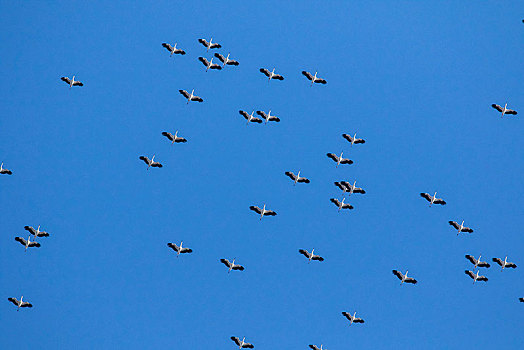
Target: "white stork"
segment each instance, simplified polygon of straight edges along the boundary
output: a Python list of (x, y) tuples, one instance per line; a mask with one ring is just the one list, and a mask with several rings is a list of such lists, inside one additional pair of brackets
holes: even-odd
[(436, 197), (437, 192), (435, 192), (433, 196), (432, 196), (427, 193), (420, 193), (420, 196), (430, 202), (429, 206), (431, 206), (433, 204), (447, 205), (446, 204), (446, 203), (443, 199), (439, 198)]
[(501, 105), (496, 104), (492, 104), (492, 107), (498, 111), (501, 112), (501, 118), (506, 114), (513, 115), (517, 115), (517, 111), (513, 110), (507, 108), (507, 102), (504, 107), (499, 106)]
[(177, 48), (177, 43), (174, 44), (174, 46), (172, 46), (168, 43), (162, 43), (162, 46), (167, 49), (170, 53), (170, 58), (173, 54), (177, 54), (184, 55), (187, 53), (184, 50), (180, 49)]
[(406, 283), (417, 284), (417, 280), (411, 277), (408, 277), (408, 271), (404, 274), (397, 270), (392, 270), (392, 272), (400, 281), (401, 279), (401, 284)]
[(275, 211), (269, 210), (266, 209), (266, 204), (264, 204), (262, 209), (257, 206), (250, 206), (249, 209), (259, 214), (260, 214), (260, 219), (261, 221), (264, 216), (275, 216), (277, 215)]
[(194, 89), (190, 92), (192, 93), (189, 93), (185, 90), (179, 90), (179, 93), (183, 95), (187, 100), (187, 104), (191, 101), (203, 102), (203, 100), (201, 97), (194, 95)]
[(317, 71), (313, 76), (310, 72), (304, 71), (302, 71), (302, 73), (307, 79), (311, 81), (310, 87), (311, 85), (312, 87), (313, 83), (327, 84), (327, 81), (321, 78), (317, 77)]
[(284, 80), (284, 77), (281, 75), (275, 73), (275, 68), (270, 72), (268, 69), (264, 68), (260, 68), (260, 70), (259, 71), (264, 74), (268, 77), (268, 82), (273, 79), (280, 80)]
[(3, 161), (0, 165), (0, 174), (12, 175), (12, 171), (8, 170), (10, 169), (3, 168)]

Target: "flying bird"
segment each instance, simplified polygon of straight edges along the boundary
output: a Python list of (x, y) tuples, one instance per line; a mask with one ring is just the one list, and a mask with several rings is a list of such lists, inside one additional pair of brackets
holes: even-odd
[(269, 111), (267, 114), (263, 111), (257, 111), (256, 113), (264, 119), (266, 124), (267, 124), (268, 121), (271, 121), (280, 122), (280, 120), (277, 116), (271, 115), (271, 110), (269, 110)]
[(478, 267), (482, 267), (489, 268), (490, 266), (491, 265), (487, 262), (479, 260), (481, 259), (481, 255), (477, 260), (474, 256), (467, 254), (469, 255), (465, 255), (465, 258), (469, 260), (474, 266), (475, 270)]
[(516, 268), (517, 266), (516, 264), (507, 261), (507, 255), (504, 260), (504, 262), (502, 259), (498, 258), (492, 258), (492, 261), (495, 262), (502, 267), (501, 271), (505, 268)]
[(501, 112), (501, 119), (505, 114), (516, 115), (517, 115), (517, 111), (513, 110), (507, 108), (507, 102), (504, 107), (499, 106), (501, 105), (496, 104), (492, 104), (491, 106), (498, 111)]
[(268, 81), (272, 80), (273, 79), (280, 80), (284, 80), (284, 77), (281, 75), (274, 73), (275, 69), (274, 67), (271, 73), (268, 69), (264, 68), (260, 68), (260, 70), (259, 71), (264, 74), (269, 78)]
[(187, 100), (187, 104), (191, 101), (203, 102), (203, 100), (201, 97), (194, 95), (194, 89), (193, 89), (190, 94), (185, 90), (179, 90), (179, 93), (183, 95)]
[(174, 243), (167, 243), (167, 246), (174, 250), (177, 254), (177, 259), (180, 254), (188, 253), (192, 253), (192, 249), (188, 248), (185, 248), (182, 246), (183, 242), (182, 243), (181, 241), (180, 246), (178, 246)]
[(12, 171), (11, 171), (8, 169), (3, 168), (3, 161), (0, 165), (0, 174), (3, 174), (12, 175)]
[(163, 166), (161, 163), (154, 161), (155, 155), (152, 155), (154, 156), (150, 159), (146, 156), (140, 156), (139, 159), (143, 160), (148, 166), (147, 170), (149, 170), (150, 167), (155, 167), (162, 168)]
[(203, 39), (198, 39), (198, 43), (199, 41), (207, 50), (217, 48), (221, 48), (221, 45), (217, 43), (213, 43), (211, 38), (209, 42), (207, 40)]
[(172, 46), (168, 43), (162, 43), (162, 46), (167, 49), (170, 53), (170, 57), (171, 56), (174, 54), (176, 54), (185, 55), (186, 53), (184, 50), (180, 49), (177, 48), (177, 43), (174, 44), (174, 46)]
[(341, 209), (354, 209), (354, 208), (351, 204), (347, 203), (344, 203), (345, 199), (344, 197), (341, 202), (335, 198), (331, 198), (330, 201), (335, 204), (338, 208), (339, 213)]
[(454, 221), (448, 221), (448, 223), (452, 226), (458, 231), (457, 235), (458, 235), (462, 232), (471, 233), (473, 232), (473, 229), (470, 228), (463, 225), (464, 221), (463, 219), (461, 225)]
[(245, 342), (245, 337), (241, 340), (237, 337), (233, 336), (229, 338), (236, 343), (235, 344), (239, 346), (239, 349), (246, 348), (250, 348), (250, 349), (254, 348), (254, 345), (249, 343)]
[(332, 153), (328, 153), (325, 155), (330, 158), (337, 163), (337, 168), (339, 164), (353, 164), (353, 161), (349, 159), (345, 158), (343, 158), (343, 152), (341, 152), (340, 156), (338, 156)]
[(79, 81), (75, 81), (75, 76), (73, 76), (72, 79), (71, 79), (67, 77), (61, 77), (61, 80), (65, 82), (69, 85), (70, 89), (73, 86), (83, 86), (83, 83)]
[(37, 247), (37, 248), (41, 246), (40, 243), (33, 241), (30, 240), (30, 235), (27, 240), (21, 237), (15, 237), (15, 240), (19, 242), (23, 245), (25, 246), (25, 250), (26, 252), (29, 247)]
[(28, 231), (32, 235), (36, 237), (48, 237), (49, 235), (49, 233), (44, 231), (40, 231), (40, 224), (36, 230), (31, 226), (24, 226), (24, 229)]
[(429, 203), (430, 202), (429, 206), (431, 206), (433, 204), (447, 205), (446, 204), (446, 203), (443, 199), (439, 198), (436, 197), (437, 192), (435, 192), (433, 196), (431, 196), (427, 193), (420, 193), (420, 195), (421, 197), (426, 199)]
[(347, 140), (347, 141), (351, 143), (351, 147), (354, 144), (364, 144), (365, 142), (365, 140), (361, 138), (357, 138), (356, 133), (352, 136), (348, 134), (342, 134), (343, 138)]
[(32, 308), (33, 306), (31, 303), (23, 301), (23, 297), (22, 295), (20, 300), (17, 300), (17, 298), (11, 297), (7, 299), (14, 304), (16, 307), (17, 305), (17, 310), (18, 312), (21, 307), (23, 308), (25, 307)]
[(310, 262), (311, 260), (324, 261), (324, 258), (318, 255), (316, 255), (314, 254), (314, 250), (313, 248), (311, 252), (307, 252), (309, 251), (303, 249), (299, 249), (299, 253), (305, 256), (308, 260)]
[(364, 320), (361, 318), (357, 318), (356, 316), (356, 312), (352, 315), (347, 312), (343, 311), (342, 314), (344, 316), (350, 321), (350, 325), (354, 323), (364, 323)]
[(408, 277), (408, 271), (404, 274), (397, 270), (392, 270), (392, 272), (400, 281), (401, 279), (401, 284), (406, 283), (417, 284), (417, 280), (411, 277)]
[(177, 143), (184, 143), (188, 141), (185, 138), (177, 136), (178, 132), (178, 130), (177, 130), (174, 135), (166, 131), (162, 132), (162, 135), (166, 137), (170, 140), (172, 144)]
[(231, 262), (227, 259), (220, 259), (221, 262), (227, 266), (229, 270), (228, 273), (232, 270), (236, 270), (243, 271), (244, 269), (245, 268), (241, 265), (235, 264), (235, 259)]
[(253, 116), (254, 112), (253, 110), (251, 114), (249, 114), (243, 110), (239, 110), (239, 114), (241, 115), (247, 120), (246, 125), (250, 123), (248, 122), (262, 123), (262, 121), (260, 118), (256, 117)]
[(260, 214), (260, 219), (261, 221), (264, 216), (275, 216), (277, 215), (276, 212), (275, 212), (271, 210), (266, 210), (266, 204), (264, 204), (262, 209), (261, 209), (257, 206), (250, 206), (249, 209), (259, 214)]
[(230, 56), (229, 52), (227, 56), (228, 57), (225, 57), (219, 53), (215, 53), (214, 56), (220, 60), (223, 64), (223, 66), (230, 65), (238, 66), (239, 64), (239, 62), (235, 60), (229, 58)]
[(311, 85), (312, 87), (313, 83), (327, 84), (326, 80), (322, 79), (317, 77), (317, 71), (313, 76), (310, 72), (304, 71), (302, 71), (302, 73), (307, 79), (311, 81), (310, 87)]
[(366, 192), (362, 188), (358, 187), (356, 187), (356, 182), (355, 180), (353, 184), (350, 184), (349, 182), (343, 181), (339, 181), (341, 182), (334, 182), (335, 185), (345, 192), (343, 193), (348, 192), (349, 196), (354, 193), (365, 194)]
[(210, 69), (212, 69), (221, 70), (222, 68), (219, 64), (213, 63), (213, 57), (209, 62), (206, 58), (202, 57), (198, 57), (199, 61), (203, 63), (206, 68), (206, 72)]
[(322, 343), (320, 347), (320, 349), (318, 346), (311, 344), (308, 346), (313, 350), (328, 350), (324, 348), (323, 347)]
[(484, 281), (484, 282), (488, 281), (488, 278), (482, 275), (479, 275), (479, 271), (478, 271), (475, 273), (469, 270), (465, 270), (465, 274), (472, 278), (473, 280), (473, 284), (477, 281)]
[(301, 177), (300, 174), (300, 170), (296, 176), (293, 172), (286, 171), (285, 174), (287, 176), (293, 180), (294, 181), (294, 185), (296, 185), (297, 181), (299, 183), (310, 183), (310, 180), (305, 177)]

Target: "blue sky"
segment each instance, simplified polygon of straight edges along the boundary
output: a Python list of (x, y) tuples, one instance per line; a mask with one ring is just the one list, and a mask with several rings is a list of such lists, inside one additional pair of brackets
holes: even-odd
[[(0, 20), (3, 25), (1, 61), (0, 159), (15, 175), (0, 177), (2, 240), (0, 247), (0, 346), (5, 349), (58, 348), (66, 349), (153, 348), (233, 349), (230, 335), (244, 336), (258, 348), (306, 349), (308, 344), (323, 344), (329, 349), (383, 349), (524, 348), (523, 309), (517, 298), (524, 296), (522, 218), (524, 156), (522, 116), (502, 118), (489, 106), (496, 102), (524, 112), (522, 81), (524, 75), (522, 7), (517, 2), (399, 1), (258, 2), (228, 1), (130, 3), (121, 1), (0, 2)], [(505, 257), (521, 266), (515, 270), (482, 269), (490, 281), (473, 285), (463, 270), (472, 268), (464, 254)], [(212, 57), (196, 40), (203, 37), (219, 42), (241, 66), (206, 72), (197, 57)], [(354, 211), (338, 213), (329, 198), (342, 196), (332, 182), (356, 180), (368, 193), (351, 197)], [(25, 252), (13, 237), (26, 234), (23, 225), (40, 225), (52, 236), (39, 239), (43, 247)], [(237, 110), (271, 110), (282, 119), (279, 124), (247, 125)], [(430, 208), (418, 193), (437, 191), (449, 204)], [(165, 243), (182, 241), (195, 252), (177, 259)], [(261, 220), (247, 208), (265, 203), (279, 215)], [(407, 270), (420, 284), (400, 286), (391, 269)], [(6, 297), (22, 295), (35, 306), (17, 313)], [(218, 259), (235, 257), (247, 270), (229, 274)], [(356, 163), (338, 168), (324, 154), (343, 152)], [(476, 232), (457, 237), (447, 220), (462, 220)], [(317, 71), (329, 84), (310, 87), (301, 70)], [(137, 156), (154, 154), (165, 167), (148, 171)], [(309, 264), (296, 250), (313, 248), (327, 260)], [(300, 170), (312, 183), (294, 186), (283, 172)], [(189, 142), (172, 146), (160, 132), (177, 130)], [(193, 90), (206, 101), (186, 105), (178, 89)], [(177, 42), (188, 54), (170, 57), (160, 43)], [(286, 80), (269, 82), (257, 69), (274, 67)], [(356, 132), (368, 142), (350, 147), (340, 134)], [(341, 311), (357, 312), (367, 323), (349, 326)], [(74, 75), (86, 85), (69, 90), (59, 77)]]

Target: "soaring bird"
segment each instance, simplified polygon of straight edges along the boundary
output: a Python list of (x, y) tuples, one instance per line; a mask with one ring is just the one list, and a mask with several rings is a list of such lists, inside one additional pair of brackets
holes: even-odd
[(219, 64), (213, 63), (213, 57), (209, 62), (206, 58), (202, 57), (198, 57), (199, 61), (203, 63), (206, 68), (206, 72), (210, 69), (212, 69), (221, 70), (222, 68)]
[(177, 143), (184, 143), (188, 141), (185, 138), (177, 136), (178, 132), (178, 130), (177, 130), (174, 135), (166, 131), (162, 132), (162, 135), (166, 137), (170, 140), (172, 144), (176, 142)]
[(351, 147), (354, 144), (364, 144), (365, 142), (365, 140), (361, 138), (357, 138), (356, 133), (352, 136), (348, 134), (342, 134), (343, 138), (347, 140), (347, 141), (351, 143)]
[(310, 87), (311, 85), (312, 87), (313, 83), (327, 84), (326, 80), (317, 77), (317, 71), (313, 76), (310, 72), (304, 71), (302, 71), (302, 73), (307, 79), (311, 81)]
[(509, 109), (507, 109), (507, 102), (504, 107), (499, 106), (501, 105), (496, 104), (492, 104), (491, 106), (498, 111), (501, 112), (501, 119), (505, 114), (516, 115), (517, 115), (517, 111)]
[(411, 277), (408, 277), (408, 271), (404, 274), (397, 270), (392, 270), (392, 272), (400, 281), (401, 279), (401, 284), (406, 283), (417, 284), (417, 280)]
[(177, 48), (177, 43), (174, 44), (174, 46), (172, 46), (168, 43), (162, 43), (162, 46), (167, 49), (170, 53), (170, 57), (171, 56), (174, 54), (176, 54), (185, 55), (186, 53), (184, 50), (180, 49)]
[(335, 185), (345, 192), (343, 193), (348, 192), (349, 196), (354, 193), (365, 194), (366, 192), (362, 188), (358, 187), (356, 187), (356, 182), (355, 180), (353, 184), (350, 184), (349, 182), (343, 181), (339, 181), (341, 182), (334, 182)]
[(194, 95), (194, 89), (190, 92), (192, 93), (189, 93), (185, 90), (179, 90), (179, 93), (183, 95), (187, 100), (187, 104), (191, 101), (203, 102), (203, 100), (201, 97)]
[(188, 253), (192, 253), (192, 249), (188, 248), (184, 248), (182, 245), (183, 243), (182, 241), (178, 247), (175, 243), (167, 243), (167, 246), (174, 250), (177, 254), (177, 258), (180, 254)]
[(49, 233), (44, 231), (40, 231), (40, 224), (36, 230), (31, 226), (24, 226), (24, 229), (28, 231), (32, 235), (36, 237), (48, 237), (49, 235)]
[(516, 264), (507, 261), (507, 255), (504, 260), (503, 260), (499, 258), (492, 258), (492, 261), (495, 262), (502, 267), (501, 271), (505, 268), (516, 268), (517, 266)]
[(260, 219), (261, 221), (264, 216), (275, 216), (277, 215), (275, 211), (270, 210), (266, 210), (266, 204), (264, 204), (262, 209), (257, 206), (250, 206), (249, 209), (259, 214), (260, 214)]
[(271, 110), (269, 110), (269, 111), (267, 114), (263, 111), (257, 111), (256, 113), (264, 119), (266, 124), (270, 121), (280, 122), (280, 120), (277, 116), (271, 115)]
[(238, 337), (232, 336), (229, 338), (236, 343), (235, 344), (239, 346), (239, 349), (246, 348), (250, 348), (250, 349), (254, 348), (254, 345), (249, 343), (245, 342), (245, 336), (241, 341)]
[(271, 73), (268, 69), (264, 68), (260, 68), (260, 70), (259, 71), (264, 74), (269, 78), (268, 81), (272, 80), (273, 79), (280, 80), (284, 80), (284, 77), (281, 75), (274, 73), (275, 69), (274, 67)]
[(488, 281), (488, 278), (484, 276), (480, 275), (479, 276), (479, 271), (478, 271), (475, 273), (469, 270), (465, 270), (465, 274), (472, 278), (474, 283), (477, 281), (484, 281), (484, 282)]
[(3, 161), (0, 165), (0, 174), (3, 174), (12, 175), (12, 171), (11, 171), (8, 169), (3, 168)]
[(210, 49), (221, 48), (221, 45), (217, 43), (213, 43), (211, 38), (209, 42), (205, 39), (198, 39), (198, 43), (199, 42), (208, 50)]
[(143, 160), (148, 166), (147, 170), (149, 170), (150, 167), (155, 167), (162, 168), (163, 166), (161, 163), (154, 161), (155, 155), (152, 155), (154, 156), (150, 159), (146, 156), (140, 156), (139, 159)]
[(22, 295), (20, 300), (16, 300), (18, 299), (13, 297), (8, 298), (8, 300), (17, 306), (17, 310), (18, 312), (21, 307), (23, 308), (24, 307), (32, 308), (33, 306), (31, 303), (23, 301), (23, 297)]
[(420, 193), (420, 195), (421, 197), (426, 199), (429, 203), (430, 202), (429, 206), (431, 206), (433, 204), (447, 205), (446, 204), (446, 203), (443, 199), (439, 198), (436, 197), (437, 192), (435, 192), (433, 196), (432, 196), (427, 193)]
[(309, 251), (303, 249), (299, 249), (299, 253), (305, 256), (308, 260), (309, 261), (313, 260), (324, 261), (324, 258), (318, 255), (316, 255), (314, 254), (314, 250), (313, 248), (311, 252), (307, 252)]
[(472, 233), (473, 231), (474, 230), (470, 228), (463, 225), (464, 221), (463, 219), (461, 224), (459, 224), (455, 221), (448, 221), (448, 223), (452, 226), (458, 231), (457, 234), (457, 235), (461, 233), (462, 232)]
[(328, 153), (325, 155), (330, 158), (337, 163), (337, 168), (339, 164), (353, 164), (353, 161), (349, 159), (345, 158), (343, 158), (343, 152), (341, 152), (340, 156), (338, 156), (332, 153)]
[(318, 346), (311, 344), (308, 346), (313, 350), (327, 350), (325, 347), (324, 349), (322, 344), (321, 343), (320, 349)]
[(344, 316), (350, 321), (350, 325), (354, 323), (364, 323), (364, 320), (361, 318), (357, 318), (356, 316), (356, 312), (352, 315), (347, 312), (343, 311), (342, 314)]
[(223, 66), (227, 65), (231, 65), (238, 66), (239, 64), (239, 62), (235, 60), (229, 58), (230, 54), (228, 53), (227, 57), (225, 57), (219, 53), (215, 53), (214, 56), (220, 60), (223, 64)]
[(484, 267), (489, 268), (490, 266), (491, 265), (487, 262), (479, 260), (481, 259), (481, 255), (477, 260), (474, 256), (467, 254), (469, 255), (465, 255), (465, 258), (469, 260), (474, 266), (475, 270), (478, 267)]
[(352, 205), (348, 203), (344, 203), (345, 199), (344, 197), (341, 202), (337, 199), (335, 198), (331, 198), (330, 201), (335, 204), (338, 208), (339, 213), (341, 209), (354, 209), (354, 207)]
[(235, 264), (235, 259), (231, 262), (227, 259), (222, 258), (222, 259), (219, 260), (228, 267), (228, 273), (232, 270), (236, 270), (243, 271), (244, 269), (243, 265)]
[(75, 81), (75, 76), (73, 76), (72, 79), (71, 79), (67, 77), (61, 77), (61, 80), (65, 82), (69, 85), (70, 89), (73, 86), (83, 86), (83, 83), (79, 81)]
[(40, 243), (36, 242), (30, 240), (30, 235), (27, 240), (21, 237), (15, 237), (15, 240), (19, 242), (23, 245), (25, 246), (25, 251), (27, 251), (27, 248), (32, 247), (37, 247), (37, 248), (41, 246)]
[(299, 183), (310, 183), (310, 181), (308, 178), (300, 176), (300, 170), (296, 176), (293, 172), (287, 171), (284, 174), (293, 180), (294, 181), (294, 185), (296, 185), (297, 181)]
[(253, 116), (254, 112), (253, 110), (251, 114), (249, 114), (243, 110), (239, 110), (239, 114), (241, 115), (247, 120), (246, 125), (250, 122), (258, 123), (262, 123), (262, 121), (260, 118), (256, 117)]

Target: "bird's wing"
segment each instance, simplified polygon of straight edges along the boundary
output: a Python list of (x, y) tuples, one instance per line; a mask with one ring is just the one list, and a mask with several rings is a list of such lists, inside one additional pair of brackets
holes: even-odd
[(183, 90), (179, 90), (179, 93), (183, 95), (185, 98), (189, 98), (190, 96), (190, 95), (187, 91)]
[(244, 343), (243, 348), (250, 348), (250, 349), (254, 348), (254, 345), (250, 343)]
[(346, 317), (347, 319), (351, 321), (352, 317), (348, 312), (342, 312), (342, 315)]
[(431, 196), (427, 193), (420, 193), (420, 195), (421, 197), (426, 199), (427, 201), (431, 202)]
[(482, 281), (488, 281), (488, 278), (484, 276), (483, 277), (482, 275), (478, 277), (477, 280)]
[(214, 63), (210, 66), (210, 70), (211, 69), (221, 70), (222, 68), (219, 64)]
[(270, 75), (270, 74), (269, 70), (268, 70), (264, 68), (260, 68), (262, 69), (258, 70), (264, 74), (269, 77)]
[(227, 63), (227, 65), (231, 65), (238, 66), (239, 64), (239, 62), (238, 61), (229, 59)]
[(150, 159), (149, 161), (148, 157), (144, 156), (140, 156), (139, 159), (143, 160), (145, 163), (149, 165)]
[(433, 203), (435, 204), (439, 204), (444, 205), (447, 203), (442, 199), (440, 198), (436, 198)]
[(156, 167), (161, 168), (164, 166), (159, 162), (155, 162), (157, 161), (153, 162), (152, 161), (151, 167)]
[(417, 284), (417, 280), (411, 277), (409, 277), (404, 281), (407, 283)]
[(182, 137), (177, 137), (175, 140), (175, 142), (179, 143), (183, 143), (187, 142), (187, 139), (186, 139)]
[(324, 258), (318, 255), (314, 255), (312, 258), (312, 260), (323, 261), (324, 261)]
[(495, 262), (501, 266), (503, 266), (503, 261), (499, 258), (492, 258), (492, 261)]
[(483, 267), (488, 268), (490, 267), (490, 264), (486, 262), (479, 262), (477, 266), (479, 267)]
[(206, 41), (208, 40), (202, 39), (198, 39), (198, 43), (199, 42), (206, 47), (210, 44)]
[(327, 81), (324, 79), (317, 78), (315, 81), (315, 83), (326, 84), (327, 84)]
[(262, 120), (261, 119), (257, 117), (253, 117), (252, 119), (251, 117), (251, 122), (258, 123), (262, 123)]
[(220, 263), (221, 262), (227, 266), (228, 268), (232, 265), (231, 264), (228, 259), (220, 259)]
[(500, 112), (504, 111), (503, 110), (503, 109), (500, 105), (496, 104), (492, 104), (491, 106), (495, 109), (499, 111)]
[(286, 175), (292, 179), (294, 182), (296, 179), (296, 175), (292, 172), (286, 171), (285, 174)]
[(71, 82), (71, 80), (67, 77), (61, 77), (61, 80), (67, 83), (68, 84), (72, 83)]
[(453, 221), (448, 221), (448, 223), (456, 229), (458, 230), (460, 226), (459, 225), (457, 222)]
[(266, 210), (264, 213), (264, 215), (269, 216), (275, 216), (278, 214), (274, 211), (270, 210)]
[(231, 269), (236, 270), (238, 270), (243, 271), (244, 269), (245, 268), (241, 265), (236, 265)]
[(273, 79), (280, 80), (284, 80), (284, 77), (282, 75), (276, 74), (273, 76)]
[(349, 159), (345, 158), (343, 158), (340, 162), (340, 164), (353, 164), (353, 161)]
[(351, 135), (347, 134), (342, 134), (342, 137), (345, 138), (348, 142), (352, 142), (353, 141), (353, 137)]
[(197, 96), (193, 96), (191, 99), (192, 101), (203, 102), (203, 99), (201, 97)]
[(27, 243), (27, 241), (22, 237), (15, 237), (15, 240), (19, 242), (23, 245), (25, 246)]
[(246, 120), (249, 120), (250, 116), (248, 113), (242, 110), (239, 110), (239, 114), (243, 116)]
[(263, 111), (256, 111), (256, 114), (260, 115), (261, 117), (265, 119), (267, 118), (267, 114)]
[(280, 122), (280, 118), (279, 118), (276, 116), (270, 116), (268, 119), (268, 121), (271, 121)]
[(249, 209), (256, 212), (256, 213), (261, 214), (262, 212), (262, 210), (257, 206), (250, 206)]
[(514, 263), (508, 262), (506, 263), (506, 267), (512, 268), (516, 268), (518, 266)]
[(162, 46), (167, 49), (167, 50), (171, 52), (173, 49), (173, 48), (170, 44), (166, 43), (162, 43)]
[(36, 242), (32, 241), (34, 242), (30, 242), (28, 246), (29, 247), (39, 247), (41, 246), (40, 243)]
[(211, 49), (215, 48), (219, 48), (223, 47), (221, 45), (217, 43), (213, 43), (210, 47)]
[(36, 235), (36, 231), (33, 227), (29, 226), (24, 226), (24, 229), (31, 233), (32, 235)]
[(174, 52), (182, 55), (185, 55), (186, 53), (184, 50), (178, 49)]
[(341, 181), (343, 182), (334, 182), (335, 185), (341, 189), (341, 190), (345, 191), (349, 190), (346, 187), (347, 182)]
[(396, 276), (401, 280), (403, 279), (403, 277), (402, 273), (397, 270), (392, 270), (392, 273)]
[(326, 155), (330, 158), (336, 162), (338, 162), (338, 158), (335, 154), (331, 153), (327, 153)]
[(462, 232), (472, 233), (473, 231), (474, 230), (468, 227), (464, 227), (462, 230)]
[(346, 203), (341, 207), (344, 209), (354, 209), (354, 208), (351, 204), (347, 203)]
[(79, 81), (75, 81), (73, 84), (73, 86), (83, 86), (83, 83)]
[(315, 345), (310, 344), (309, 347), (313, 350), (321, 350)]
[(209, 61), (205, 58), (201, 56), (199, 57), (198, 58), (199, 62), (200, 61), (207, 67), (209, 63)]
[(18, 298), (9, 297), (8, 300), (17, 306), (18, 306), (19, 302), (17, 299)]
[(184, 253), (192, 253), (192, 249), (188, 248), (184, 248), (179, 252)]
[(224, 56), (219, 53), (215, 53), (214, 56), (219, 59), (222, 63), (225, 63), (225, 59), (226, 60)]
[(41, 231), (38, 233), (38, 237), (49, 237), (49, 233), (45, 231)]
[(468, 254), (469, 255), (465, 255), (465, 258), (469, 260), (472, 264), (475, 264), (476, 263), (476, 259), (472, 256)]
[(360, 138), (356, 138), (354, 143), (357, 144), (364, 144), (365, 142), (365, 140)]
[(171, 248), (172, 249), (177, 252), (179, 251), (179, 247), (176, 244), (172, 243), (167, 243), (167, 246)]
[(299, 253), (305, 256), (309, 259), (309, 253), (308, 251), (303, 249), (299, 249)]
[(520, 302), (524, 302), (524, 297), (522, 297), (520, 298), (519, 299)]
[(23, 307), (27, 307), (31, 308), (32, 306), (32, 304), (28, 302), (21, 302), (23, 303), (19, 306)]
[(233, 337), (230, 337), (231, 340), (235, 342), (239, 347), (241, 343), (241, 342), (239, 338), (237, 337), (231, 336)]
[(357, 188), (354, 188), (353, 192), (356, 193), (364, 194), (366, 193), (365, 190), (361, 189), (363, 188), (355, 187)]
[(171, 141), (173, 141), (174, 137), (171, 133), (167, 132), (162, 132), (162, 135), (166, 137)]
[(330, 201), (335, 204), (335, 205), (340, 206), (340, 202), (335, 198), (331, 198)]
[(465, 274), (466, 274), (472, 278), (473, 279), (475, 279), (475, 274), (473, 274), (473, 272), (469, 270), (465, 270)]
[(302, 73), (308, 80), (312, 80), (313, 78), (313, 77), (310, 73), (306, 71), (302, 71)]
[(506, 114), (517, 115), (517, 111), (509, 109), (507, 109), (505, 113)]
[(364, 320), (360, 318), (355, 318), (353, 322), (356, 323), (364, 323)]
[(303, 177), (299, 177), (299, 180), (298, 178), (297, 182), (310, 183), (310, 180), (307, 178)]

